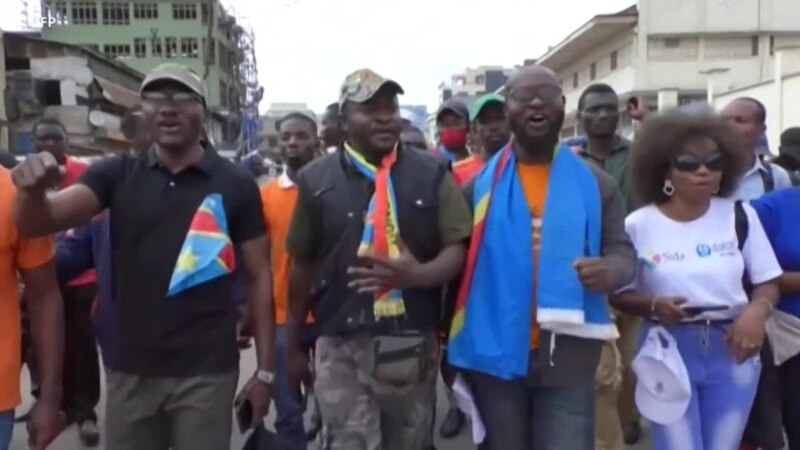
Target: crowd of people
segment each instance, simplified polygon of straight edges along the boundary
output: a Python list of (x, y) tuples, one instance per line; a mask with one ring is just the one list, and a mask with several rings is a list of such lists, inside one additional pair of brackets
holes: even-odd
[[(437, 383), (440, 375), (448, 390), (449, 409), (437, 433), (451, 439), (471, 422), (485, 425), (480, 450), (619, 450), (642, 439), (643, 419), (649, 421), (656, 450), (800, 449), (800, 390), (793, 384), (800, 367), (800, 244), (795, 231), (800, 212), (800, 128), (784, 131), (777, 159), (771, 159), (766, 140), (766, 109), (755, 98), (736, 99), (719, 112), (691, 109), (652, 113), (637, 99), (626, 104), (636, 123), (631, 141), (619, 134), (620, 98), (610, 85), (592, 84), (582, 94), (576, 108), (585, 137), (566, 143), (559, 139), (567, 105), (557, 76), (536, 64), (519, 69), (508, 80), (504, 95), (488, 94), (468, 105), (456, 98), (444, 102), (436, 112), (437, 142), (433, 147), (399, 106), (402, 85), (365, 68), (351, 73), (321, 119), (302, 111), (288, 113), (277, 124), (283, 173), (263, 181), (258, 158), (232, 162), (220, 157), (205, 136), (206, 93), (202, 79), (184, 66), (168, 62), (151, 71), (140, 86), (141, 103), (122, 124), (132, 149), (86, 166), (67, 155), (68, 135), (58, 120), (42, 120), (32, 128), (36, 152), (11, 170), (1, 170), (0, 319), (0, 449), (8, 449), (19, 399), (21, 360), (30, 367), (36, 403), (26, 415), (31, 449), (43, 450), (71, 423), (87, 446), (99, 445), (96, 409), (100, 391), (99, 345), (106, 382), (105, 447), (114, 450), (217, 450), (229, 448), (233, 425), (260, 433), (271, 403), (276, 409), (275, 429), (282, 448), (302, 450), (314, 439), (323, 450), (434, 449)], [(240, 350), (255, 346), (257, 369), (237, 394)], [(468, 393), (479, 411), (468, 419), (455, 397)], [(309, 422), (303, 418), (309, 406), (318, 412)]]

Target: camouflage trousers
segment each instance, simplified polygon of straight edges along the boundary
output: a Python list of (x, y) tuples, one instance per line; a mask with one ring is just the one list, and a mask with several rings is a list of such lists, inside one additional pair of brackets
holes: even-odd
[(325, 440), (322, 444), (322, 450), (428, 450), (433, 448), (433, 426), (435, 419), (435, 399), (439, 357), (439, 343), (435, 333), (426, 334), (424, 371), (418, 374), (417, 382), (405, 384), (388, 384), (377, 379), (374, 374), (375, 360), (373, 336), (367, 332), (357, 332), (343, 336), (323, 336), (317, 340), (315, 356), (315, 390), (325, 431)]

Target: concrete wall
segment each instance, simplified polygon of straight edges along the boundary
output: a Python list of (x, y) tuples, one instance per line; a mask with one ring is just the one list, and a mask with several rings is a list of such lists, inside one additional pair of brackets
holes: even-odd
[[(753, 36), (687, 36), (667, 38), (651, 36), (647, 38), (647, 47), (642, 58), (647, 63), (640, 66), (644, 69), (638, 75), (639, 86), (670, 87), (685, 89), (705, 89), (708, 76), (700, 72), (712, 69), (727, 69), (728, 72), (713, 74), (715, 90), (724, 91), (750, 85), (773, 77), (774, 57), (771, 53), (771, 41), (775, 45), (792, 45), (800, 35), (797, 31), (795, 37), (773, 38), (767, 35), (756, 36), (756, 55), (753, 55)], [(800, 51), (791, 50), (786, 52), (784, 59), (784, 74), (800, 70)], [(667, 43), (674, 46), (668, 48)]]
[(767, 112), (767, 131), (772, 153), (777, 152), (780, 134), (787, 128), (800, 126), (800, 104), (796, 101), (800, 96), (800, 73), (788, 76), (783, 78), (783, 99), (781, 112), (779, 108), (778, 90), (775, 81), (762, 82), (745, 88), (729, 91), (715, 97), (714, 105), (717, 110), (724, 108), (731, 101), (740, 97), (751, 97), (759, 100), (765, 105)]
[(665, 0), (639, 0), (640, 26), (646, 29), (648, 34), (661, 34), (666, 35), (686, 33), (749, 33), (762, 31), (773, 32), (795, 32), (800, 21), (800, 10), (797, 0), (745, 0), (741, 1), (723, 0), (693, 0), (687, 1)]
[[(637, 86), (674, 87), (685, 89), (705, 89), (708, 77), (698, 72), (718, 68), (729, 69), (726, 73), (714, 74), (713, 79), (716, 91), (735, 89), (772, 78), (774, 65), (773, 48), (800, 44), (800, 31), (797, 25), (800, 21), (800, 8), (797, 0), (698, 0), (686, 1), (664, 0), (639, 0), (639, 35), (637, 55), (643, 69), (637, 73)], [(800, 52), (785, 56), (784, 73), (792, 73), (800, 69)]]

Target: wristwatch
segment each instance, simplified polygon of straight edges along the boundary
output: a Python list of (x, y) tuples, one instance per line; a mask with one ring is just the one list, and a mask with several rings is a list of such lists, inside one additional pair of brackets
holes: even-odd
[(264, 370), (256, 370), (255, 378), (264, 383), (268, 385), (272, 385), (275, 380), (275, 373)]

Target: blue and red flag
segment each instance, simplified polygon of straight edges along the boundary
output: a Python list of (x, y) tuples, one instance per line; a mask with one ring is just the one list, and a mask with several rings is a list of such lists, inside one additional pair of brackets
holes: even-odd
[(198, 285), (232, 273), (235, 268), (235, 255), (233, 246), (229, 236), (227, 222), (221, 195), (216, 193), (207, 196), (199, 206), (192, 220), (185, 240), (182, 247), (169, 285), (168, 296), (173, 296)]

